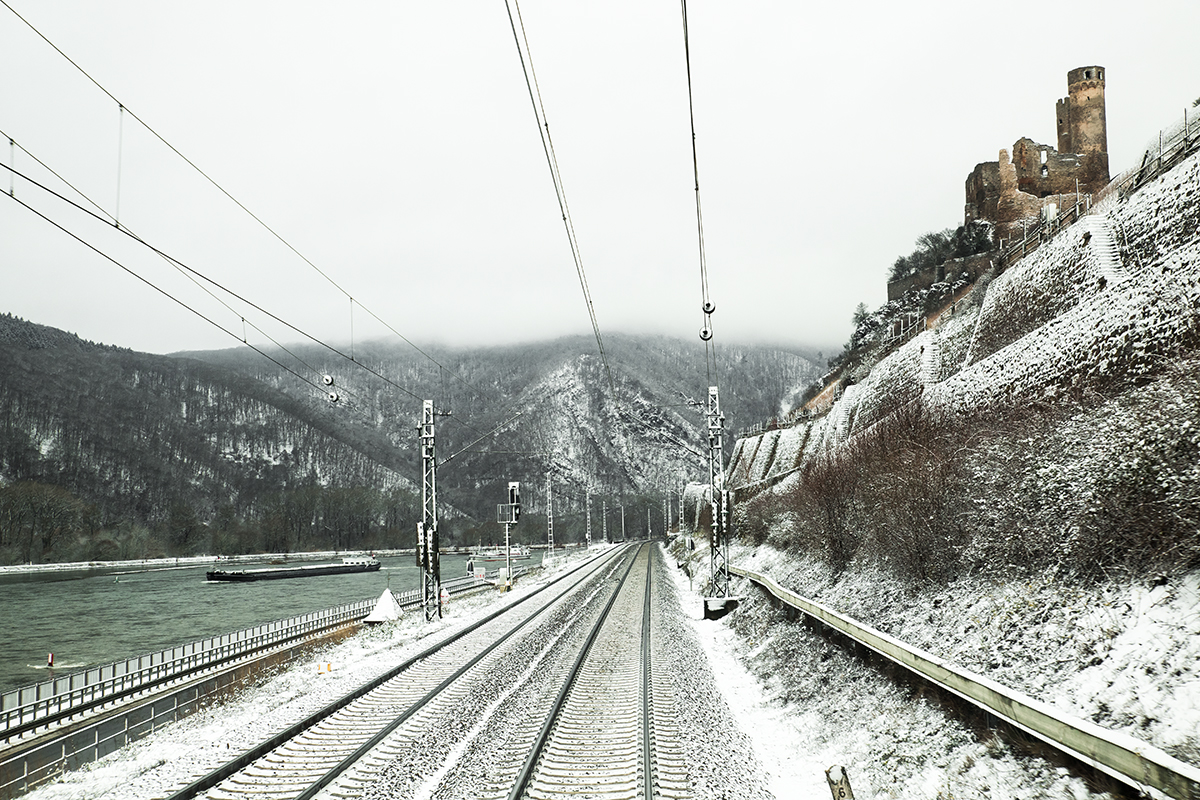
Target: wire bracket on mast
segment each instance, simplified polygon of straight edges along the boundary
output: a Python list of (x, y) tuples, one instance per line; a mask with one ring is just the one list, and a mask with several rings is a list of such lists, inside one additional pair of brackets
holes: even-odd
[(437, 524), (436, 493), (436, 469), (434, 419), (435, 414), (432, 400), (425, 400), (423, 404), (422, 422), (419, 431), (422, 460), (422, 520), (417, 526), (417, 545), (418, 563), (422, 571), (422, 600), (426, 621), (442, 618), (439, 547)]

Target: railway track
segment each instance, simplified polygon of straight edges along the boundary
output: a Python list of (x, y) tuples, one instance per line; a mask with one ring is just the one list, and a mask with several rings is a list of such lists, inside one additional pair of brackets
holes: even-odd
[(203, 797), (221, 800), (406, 797), (451, 798), (685, 798), (690, 796), (681, 740), (674, 723), (673, 697), (654, 672), (656, 570), (663, 569), (654, 546), (623, 548), (541, 592), (536, 601), (510, 605), (457, 636), (406, 661), (384, 677), (214, 771), (160, 795), (175, 800)]
[(215, 771), (199, 777), (169, 795), (174, 800), (198, 797), (223, 798), (312, 798), (330, 786), (327, 796), (363, 796), (381, 770), (412, 742), (423, 742), (431, 726), (438, 727), (460, 715), (462, 702), (475, 702), (481, 686), (491, 688), (488, 676), (520, 654), (529, 635), (568, 625), (573, 616), (586, 611), (605, 581), (629, 556), (620, 550), (552, 584), (547, 590), (501, 609), (446, 642), (439, 643), (396, 667), (378, 680), (313, 715)]
[(631, 574), (613, 598), (568, 677), (538, 739), (527, 756), (508, 798), (540, 798), (577, 797), (617, 798), (688, 797), (688, 782), (677, 729), (672, 722), (670, 694), (653, 682), (652, 552), (644, 546), (631, 566)]

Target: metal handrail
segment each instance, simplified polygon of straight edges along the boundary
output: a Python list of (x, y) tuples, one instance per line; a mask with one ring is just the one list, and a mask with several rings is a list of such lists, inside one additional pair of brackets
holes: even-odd
[[(373, 610), (376, 600), (369, 599), (275, 621), (89, 669), (19, 688), (0, 695), (0, 733), (26, 727), (31, 723), (94, 705), (107, 699), (172, 679), (177, 679), (198, 671), (284, 642), (316, 635), (362, 620)], [(449, 591), (461, 591), (490, 583), (470, 575), (444, 581), (442, 585)], [(401, 607), (420, 604), (420, 590), (409, 590), (395, 595)]]
[(1200, 768), (1179, 760), (1148, 743), (1071, 716), (1051, 706), (894, 638), (782, 587), (771, 578), (731, 565), (730, 571), (757, 583), (778, 599), (827, 625), (893, 662), (1079, 760), (1141, 791), (1149, 786), (1179, 800), (1200, 800)]

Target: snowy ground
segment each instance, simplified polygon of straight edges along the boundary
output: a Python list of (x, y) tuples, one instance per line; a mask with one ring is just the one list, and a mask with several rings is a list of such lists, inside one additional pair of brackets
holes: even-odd
[[(672, 570), (682, 612), (669, 635), (678, 641), (677, 681), (690, 685), (695, 701), (681, 705), (681, 727), (689, 731), (694, 764), (703, 764), (712, 775), (697, 775), (703, 797), (720, 797), (721, 775), (739, 775), (733, 797), (826, 798), (825, 769), (843, 765), (859, 798), (1100, 798), (1109, 796), (1058, 764), (1021, 752), (977, 723), (964, 723), (936, 697), (911, 684), (897, 683), (882, 670), (776, 610), (750, 586), (739, 589), (748, 596), (739, 609), (718, 622), (703, 620), (700, 595), (682, 571)], [(927, 596), (906, 595), (879, 574), (835, 582), (815, 568), (765, 548), (737, 552), (736, 563), (773, 575), (780, 581), (906, 640), (1105, 725), (1126, 729), (1195, 764), (1196, 731), (1200, 730), (1200, 574), (1173, 586), (1103, 588), (1088, 596), (1064, 587), (961, 584)], [(389, 630), (368, 631), (261, 680), (261, 684), (27, 795), (31, 798), (141, 798), (156, 794), (173, 773), (179, 780), (227, 760), (257, 741), (485, 613), (499, 598), (490, 594), (457, 601), (449, 619), (430, 627), (410, 616)]]
[[(1142, 738), (1195, 765), (1200, 728), (1200, 573), (1158, 587), (1106, 585), (1089, 592), (1047, 581), (1003, 585), (973, 578), (928, 594), (908, 594), (884, 574), (859, 574), (834, 581), (819, 568), (763, 547), (736, 551), (734, 563), (772, 576), (785, 585), (911, 643), (1094, 722)], [(881, 671), (799, 622), (789, 622), (749, 584), (738, 589), (749, 598), (737, 611), (718, 622), (695, 621), (710, 658), (781, 797), (822, 797), (824, 770), (834, 764), (845, 765), (859, 797), (947, 798), (1046, 797), (1105, 797), (1057, 764), (1014, 752), (1002, 737), (958, 721), (956, 713), (913, 685), (898, 686)]]
[(427, 625), (421, 616), (411, 613), (391, 624), (364, 631), (340, 643), (313, 652), (285, 668), (260, 676), (255, 686), (224, 699), (76, 771), (66, 773), (57, 780), (24, 796), (33, 800), (96, 800), (139, 800), (164, 794), (162, 786), (178, 787), (225, 762), (390, 669), (402, 661), (493, 611), (497, 603), (508, 602), (535, 590), (580, 562), (580, 557), (567, 557), (528, 579), (520, 580), (514, 592), (507, 595), (485, 592), (451, 600), (447, 618)]

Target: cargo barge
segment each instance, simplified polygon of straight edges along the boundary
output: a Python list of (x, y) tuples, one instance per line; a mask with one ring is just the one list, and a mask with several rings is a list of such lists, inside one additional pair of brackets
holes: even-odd
[(206, 572), (207, 581), (232, 582), (245, 582), (291, 578), (295, 578), (377, 571), (381, 568), (381, 563), (373, 557), (347, 557), (337, 564), (321, 564), (295, 567), (252, 569), (235, 571), (214, 570)]

